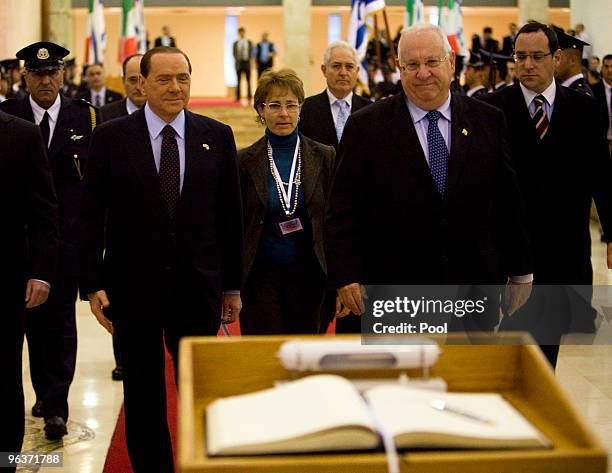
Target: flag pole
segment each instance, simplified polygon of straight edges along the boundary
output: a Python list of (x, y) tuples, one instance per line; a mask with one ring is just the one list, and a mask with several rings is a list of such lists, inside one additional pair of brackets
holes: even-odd
[(386, 10), (386, 5), (382, 10), (383, 18), (384, 20), (387, 39), (389, 45), (391, 57), (393, 58), (394, 62), (397, 62), (397, 58), (396, 53), (391, 37), (389, 26), (388, 18)]

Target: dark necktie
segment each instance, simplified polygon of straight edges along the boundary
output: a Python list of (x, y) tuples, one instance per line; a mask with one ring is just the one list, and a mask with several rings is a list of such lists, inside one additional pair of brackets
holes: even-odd
[(95, 96), (94, 105), (98, 108), (102, 107), (101, 106), (101, 98), (99, 94), (96, 94)]
[(431, 111), (426, 114), (429, 121), (427, 133), (428, 149), (430, 169), (438, 191), (441, 196), (445, 199), (449, 154), (446, 144), (438, 126), (438, 121), (441, 117), (441, 113), (437, 111)]
[(546, 134), (549, 126), (549, 121), (546, 113), (544, 109), (544, 103), (546, 99), (541, 95), (537, 95), (533, 100), (535, 104), (535, 113), (532, 119), (538, 137), (541, 141)]
[(166, 125), (162, 131), (162, 142), (159, 175), (161, 195), (168, 211), (169, 216), (173, 219), (180, 192), (180, 174), (179, 153), (174, 130), (170, 125)]
[(43, 138), (46, 149), (49, 145), (50, 128), (49, 121), (49, 115), (47, 111), (45, 111), (42, 119), (39, 125)]

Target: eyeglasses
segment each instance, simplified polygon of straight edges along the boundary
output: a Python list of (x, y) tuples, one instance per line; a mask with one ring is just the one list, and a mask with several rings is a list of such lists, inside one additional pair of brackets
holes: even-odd
[(268, 103), (262, 103), (267, 108), (270, 113), (276, 114), (281, 113), (283, 107), (289, 114), (293, 114), (298, 112), (301, 106), (297, 103), (291, 102), (284, 105), (278, 102), (272, 102)]
[(517, 63), (524, 63), (530, 57), (534, 62), (538, 63), (543, 61), (547, 56), (552, 55), (552, 52), (546, 53), (537, 52), (537, 53), (528, 54), (524, 53), (517, 53), (513, 55), (514, 58)]
[(423, 64), (429, 69), (433, 69), (439, 67), (443, 62), (447, 60), (448, 56), (437, 58), (432, 58), (428, 59), (423, 63), (415, 61), (410, 61), (400, 65), (399, 68), (405, 72), (407, 71), (414, 72), (420, 69), (421, 64)]

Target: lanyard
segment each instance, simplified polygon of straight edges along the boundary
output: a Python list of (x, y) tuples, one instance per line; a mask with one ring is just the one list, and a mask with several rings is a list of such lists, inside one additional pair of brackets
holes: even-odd
[[(292, 165), (289, 177), (287, 190), (285, 190), (285, 186), (273, 158), (272, 148), (268, 140), (267, 144), (269, 160), (272, 174), (277, 184), (277, 188), (281, 193), (281, 197), (285, 204), (283, 208), (287, 215), (291, 215), (291, 201), (299, 153), (300, 147), (300, 140), (298, 136), (294, 153)], [(296, 193), (299, 192), (298, 185), (296, 187)]]

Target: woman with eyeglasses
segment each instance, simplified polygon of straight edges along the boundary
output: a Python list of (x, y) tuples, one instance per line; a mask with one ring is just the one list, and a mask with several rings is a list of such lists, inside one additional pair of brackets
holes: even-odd
[(254, 107), (257, 113), (257, 121), (265, 127), (264, 136), (249, 147), (239, 152), (245, 232), (244, 279), (242, 294), (241, 334), (284, 334), (317, 333), (321, 330), (323, 305), (326, 289), (326, 266), (323, 245), (323, 224), (335, 155), (334, 149), (309, 139), (298, 132), (299, 112), (304, 99), (303, 83), (293, 70), (285, 69), (277, 71), (267, 70), (259, 79), (254, 98)]

